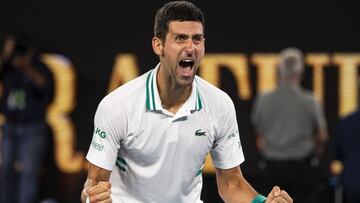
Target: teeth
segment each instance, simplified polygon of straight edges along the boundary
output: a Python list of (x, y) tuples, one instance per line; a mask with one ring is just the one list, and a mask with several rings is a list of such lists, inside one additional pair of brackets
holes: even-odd
[(193, 62), (193, 60), (189, 59), (185, 59), (181, 61), (185, 62)]

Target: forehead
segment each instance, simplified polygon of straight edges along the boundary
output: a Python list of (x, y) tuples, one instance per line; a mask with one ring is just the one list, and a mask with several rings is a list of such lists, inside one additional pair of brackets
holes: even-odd
[(169, 24), (168, 28), (169, 34), (178, 34), (195, 35), (203, 35), (203, 26), (200, 22), (194, 21), (171, 21)]

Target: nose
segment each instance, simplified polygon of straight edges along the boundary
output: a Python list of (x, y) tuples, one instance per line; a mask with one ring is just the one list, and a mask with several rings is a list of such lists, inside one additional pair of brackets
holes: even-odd
[(191, 55), (195, 52), (195, 47), (194, 43), (192, 39), (188, 39), (186, 42), (185, 47), (185, 49), (184, 49), (186, 53), (186, 54)]

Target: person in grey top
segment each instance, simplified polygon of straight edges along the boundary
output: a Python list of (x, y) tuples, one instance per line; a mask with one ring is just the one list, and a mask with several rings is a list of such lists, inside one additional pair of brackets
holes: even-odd
[(294, 195), (294, 202), (316, 202), (315, 188), (316, 178), (314, 171), (310, 164), (310, 160), (315, 156), (320, 156), (323, 150), (324, 145), (328, 139), (326, 123), (324, 115), (320, 105), (315, 99), (311, 92), (303, 89), (300, 84), (301, 83), (304, 67), (304, 62), (302, 52), (295, 48), (286, 48), (280, 54), (280, 60), (278, 68), (280, 79), (280, 84), (275, 90), (258, 96), (255, 101), (251, 117), (255, 130), (257, 148), (266, 161), (267, 170), (271, 175), (267, 181), (269, 184), (276, 183), (283, 187), (290, 188), (289, 192)]

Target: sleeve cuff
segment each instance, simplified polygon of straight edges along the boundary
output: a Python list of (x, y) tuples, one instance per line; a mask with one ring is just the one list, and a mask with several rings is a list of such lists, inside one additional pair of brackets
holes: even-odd
[(116, 163), (111, 163), (104, 161), (99, 160), (92, 157), (88, 154), (86, 157), (86, 158), (90, 163), (95, 165), (99, 167), (107, 170), (112, 171), (115, 164)]
[(242, 156), (238, 158), (233, 160), (224, 162), (220, 162), (213, 160), (213, 163), (216, 168), (223, 169), (228, 169), (233, 168), (240, 165), (240, 164), (244, 162), (244, 160), (245, 160), (243, 156)]

